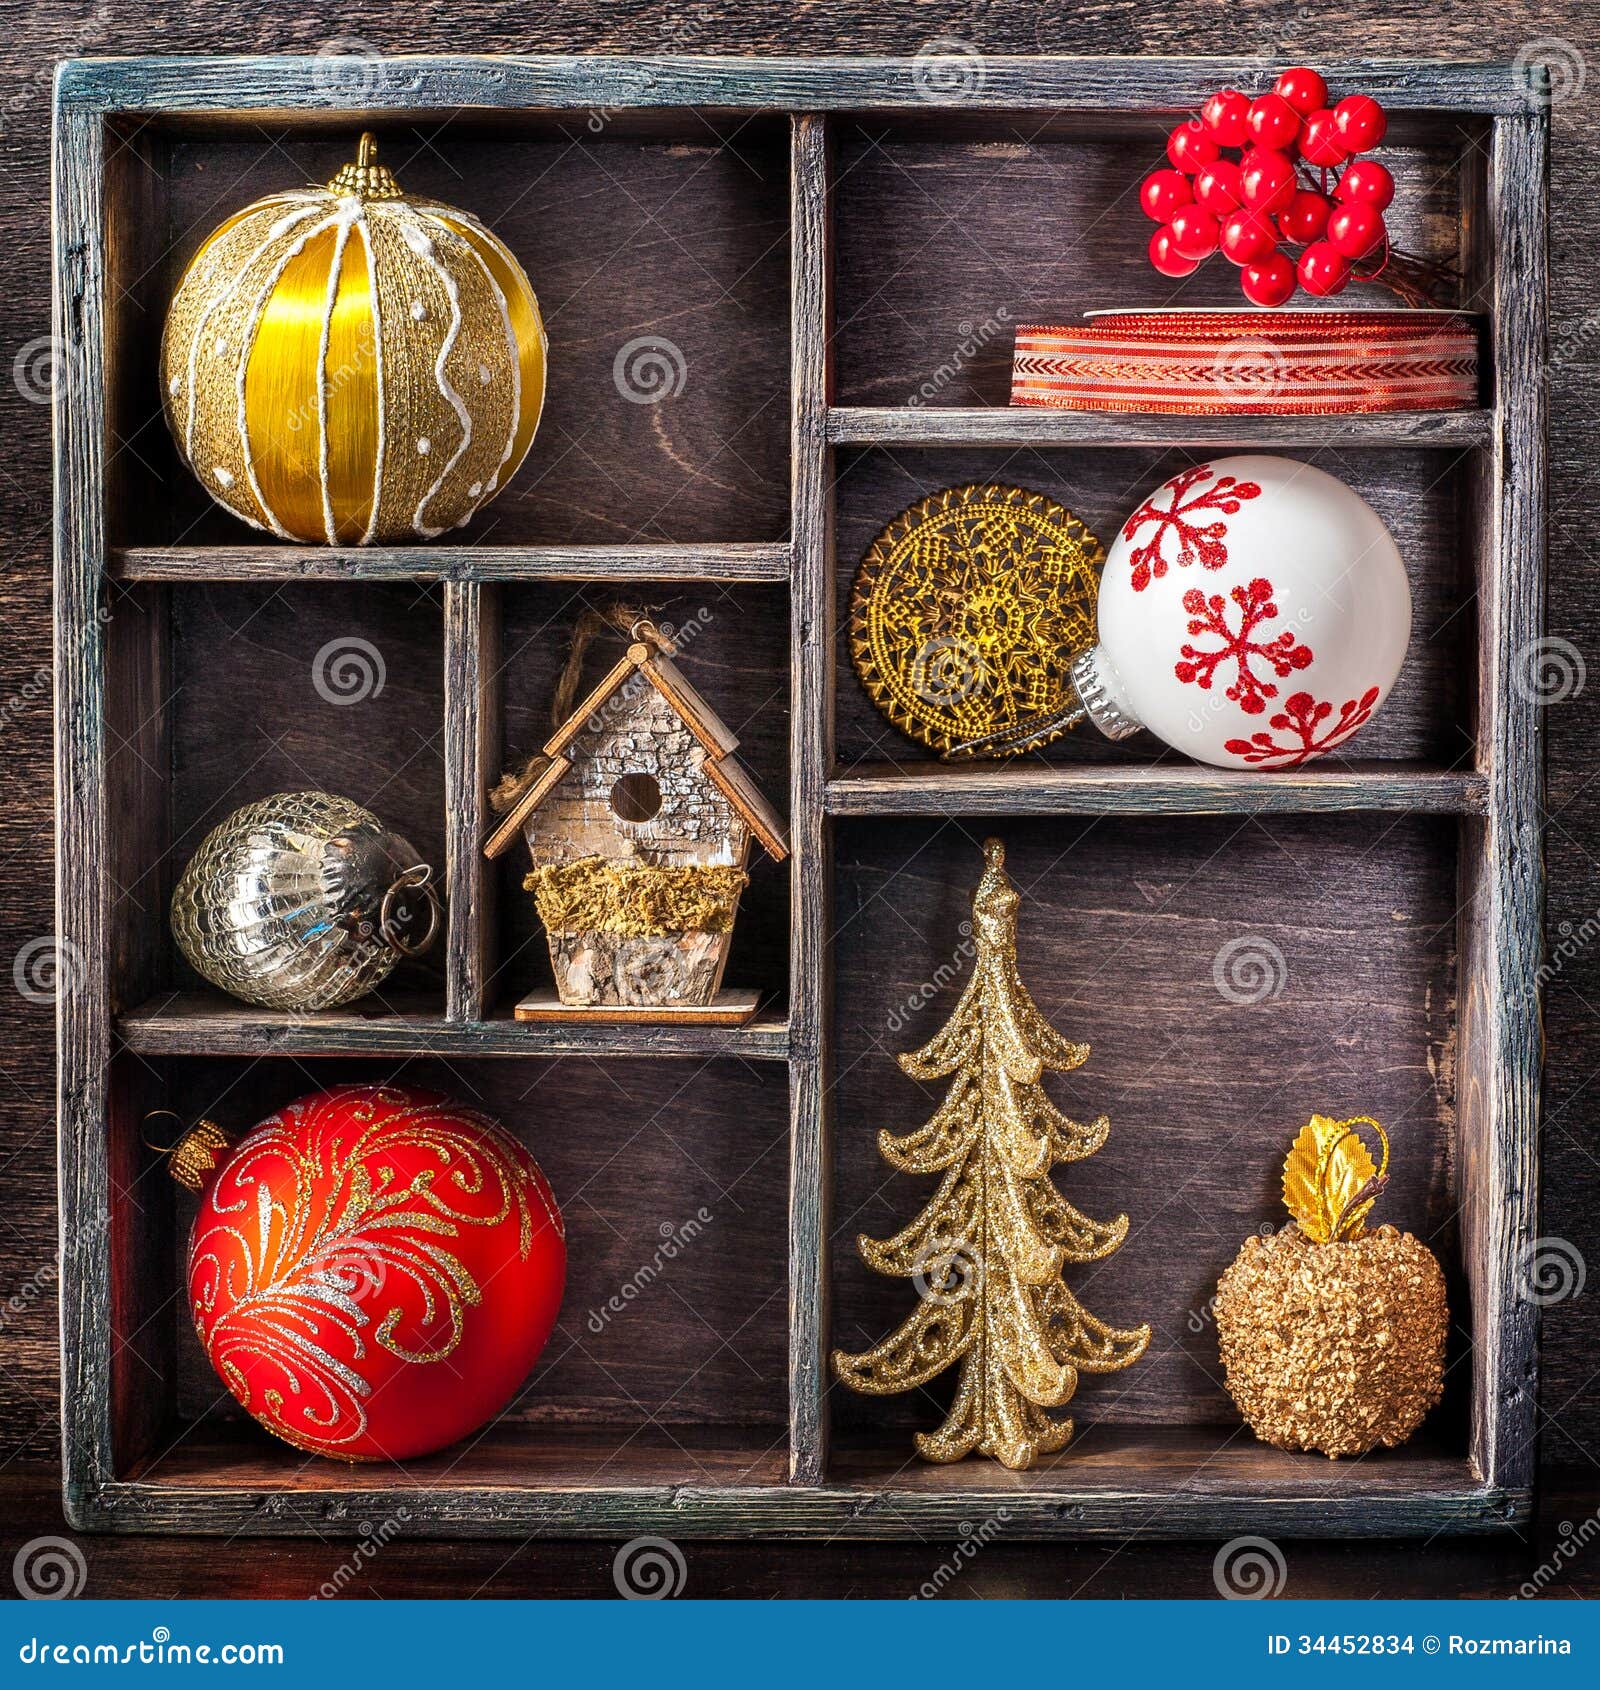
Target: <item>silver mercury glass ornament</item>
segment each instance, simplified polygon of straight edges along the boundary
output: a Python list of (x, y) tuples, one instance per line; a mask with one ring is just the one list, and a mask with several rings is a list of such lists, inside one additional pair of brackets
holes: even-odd
[(170, 909), (173, 934), (185, 958), (206, 981), (251, 1004), (296, 1011), (332, 1008), (361, 997), (381, 984), (403, 956), (421, 955), (436, 937), (441, 917), (431, 869), (405, 839), (387, 829), (375, 815), (348, 799), (316, 791), (278, 794), (237, 809), (204, 839), (177, 884)]

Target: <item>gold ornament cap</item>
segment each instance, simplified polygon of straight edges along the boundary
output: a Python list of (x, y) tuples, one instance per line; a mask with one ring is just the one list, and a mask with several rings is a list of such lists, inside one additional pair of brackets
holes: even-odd
[[(208, 1119), (203, 1119), (184, 1131), (176, 1142), (168, 1146), (154, 1144), (147, 1136), (144, 1140), (147, 1147), (167, 1157), (167, 1171), (176, 1182), (192, 1192), (200, 1192), (216, 1169), (220, 1159), (229, 1149), (229, 1137), (222, 1128)], [(146, 1125), (157, 1118), (184, 1119), (171, 1110), (156, 1110), (145, 1117)]]
[(363, 132), (359, 140), (356, 162), (345, 164), (327, 184), (328, 191), (341, 196), (351, 196), (365, 200), (391, 200), (404, 197), (396, 179), (386, 166), (376, 162), (377, 141), (371, 132)]

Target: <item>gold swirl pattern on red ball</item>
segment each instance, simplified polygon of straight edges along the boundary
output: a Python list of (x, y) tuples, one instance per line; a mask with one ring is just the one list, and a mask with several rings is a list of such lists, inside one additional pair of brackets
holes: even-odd
[[(453, 1353), (483, 1292), (451, 1243), (469, 1229), (492, 1229), (515, 1219), (519, 1256), (526, 1261), (539, 1214), (564, 1237), (561, 1215), (530, 1157), (490, 1119), (444, 1100), (386, 1088), (355, 1108), (337, 1091), (299, 1100), (257, 1127), (230, 1156), (195, 1227), (189, 1279), (194, 1322), (208, 1358), (243, 1407), (294, 1446), (324, 1455), (365, 1435), (370, 1386), (357, 1367), (376, 1346), (409, 1363), (437, 1363)], [(390, 1151), (433, 1159), (403, 1183), (385, 1160)], [(281, 1387), (251, 1387), (263, 1359), (281, 1372)], [(399, 1335), (415, 1331), (428, 1341), (408, 1344)]]

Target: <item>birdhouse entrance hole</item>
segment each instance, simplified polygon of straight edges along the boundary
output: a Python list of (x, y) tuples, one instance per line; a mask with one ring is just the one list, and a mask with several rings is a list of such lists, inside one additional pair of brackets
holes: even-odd
[(631, 772), (620, 776), (612, 786), (609, 798), (611, 809), (621, 821), (629, 823), (642, 823), (653, 819), (661, 809), (662, 799), (660, 786), (655, 777), (647, 772)]

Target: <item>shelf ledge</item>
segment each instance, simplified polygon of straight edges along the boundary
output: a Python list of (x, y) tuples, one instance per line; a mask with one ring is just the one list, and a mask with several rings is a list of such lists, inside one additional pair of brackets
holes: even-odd
[(704, 581), (788, 584), (791, 552), (787, 542), (636, 545), (330, 547), (276, 545), (132, 547), (113, 550), (109, 570), (118, 580), (157, 582), (261, 581), (313, 581), (650, 582)]
[(1298, 416), (1236, 414), (1201, 416), (1083, 412), (996, 406), (976, 408), (832, 408), (826, 416), (827, 439), (836, 444), (951, 447), (1214, 448), (1226, 447), (1301, 448), (1336, 446), (1465, 450), (1485, 444), (1491, 437), (1492, 413), (1486, 410)]
[(1488, 804), (1488, 776), (1474, 771), (1452, 771), (1403, 763), (1372, 763), (1310, 768), (1291, 773), (1235, 772), (1194, 765), (1091, 767), (1030, 764), (1021, 766), (867, 765), (834, 774), (825, 787), (827, 812), (837, 816), (1016, 815), (1044, 814), (1181, 815), (1371, 811), (1484, 814)]
[(338, 1056), (399, 1055), (473, 1057), (600, 1055), (616, 1057), (737, 1056), (755, 1060), (784, 1061), (789, 1057), (789, 1026), (782, 1016), (764, 1015), (742, 1027), (630, 1025), (594, 1026), (517, 1023), (509, 1015), (478, 1021), (449, 1020), (441, 1014), (401, 1010), (332, 1010), (299, 1015), (236, 1004), (205, 994), (173, 994), (152, 999), (118, 1019), (118, 1031), (127, 1050), (151, 1056)]

